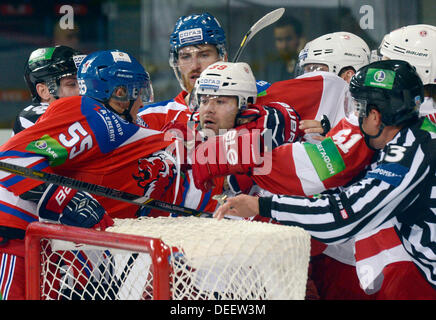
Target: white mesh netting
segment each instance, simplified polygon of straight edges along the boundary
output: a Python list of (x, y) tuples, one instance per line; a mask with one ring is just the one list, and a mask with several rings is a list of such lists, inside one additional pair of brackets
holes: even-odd
[[(185, 299), (189, 300), (202, 299), (304, 299), (305, 295), (310, 251), (310, 235), (301, 228), (243, 220), (221, 220), (193, 217), (165, 218), (142, 218), (136, 219), (115, 219), (115, 225), (105, 231), (159, 238), (170, 247), (170, 255), (161, 259), (168, 259), (171, 269), (169, 290), (171, 299)], [(46, 246), (42, 250), (42, 291), (44, 299), (153, 299), (153, 278), (152, 271), (154, 267), (148, 254), (84, 245), (86, 238), (79, 243), (68, 243), (58, 240), (44, 241)]]

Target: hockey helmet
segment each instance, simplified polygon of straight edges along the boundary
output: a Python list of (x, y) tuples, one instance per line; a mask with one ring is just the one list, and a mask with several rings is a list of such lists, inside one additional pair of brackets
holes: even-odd
[(216, 46), (219, 55), (221, 60), (224, 60), (226, 55), (226, 38), (225, 33), (217, 19), (207, 12), (202, 14), (195, 14), (187, 16), (181, 16), (177, 21), (170, 37), (170, 51), (169, 64), (173, 69), (176, 77), (184, 90), (185, 90), (178, 67), (178, 54), (180, 49), (187, 46), (192, 46), (204, 44), (208, 44)]
[(58, 45), (53, 47), (40, 48), (32, 52), (26, 62), (24, 70), (24, 79), (31, 93), (33, 102), (42, 102), (37, 92), (36, 87), (37, 83), (46, 83), (50, 93), (57, 99), (58, 95), (59, 82), (61, 78), (72, 75), (76, 75), (77, 71), (77, 67), (75, 61), (79, 57), (83, 56), (80, 52), (67, 46)]
[(436, 27), (434, 26), (423, 24), (402, 27), (391, 32), (384, 37), (379, 48), (379, 52), (383, 58), (395, 59), (407, 61), (413, 66), (414, 66), (424, 85), (429, 84), (436, 84)]
[(303, 74), (306, 66), (314, 65), (316, 67), (323, 66), (326, 68), (318, 69), (310, 69), (305, 72), (320, 70), (332, 72), (339, 76), (341, 71), (342, 70), (347, 67), (353, 67), (355, 72), (356, 70), (369, 63), (370, 50), (365, 41), (356, 35), (348, 32), (336, 32), (323, 35), (307, 43), (303, 49), (301, 50), (297, 64), (298, 70), (297, 74)]
[[(111, 97), (122, 101), (135, 101), (139, 95), (144, 103), (148, 103), (153, 101), (153, 92), (151, 82), (149, 75), (141, 64), (132, 56), (127, 53), (117, 50), (109, 50), (105, 51), (97, 51), (87, 56), (82, 62), (79, 68), (77, 77), (79, 85), (80, 95), (88, 96), (104, 103), (108, 102)], [(126, 93), (124, 97), (113, 96), (114, 90), (120, 87), (124, 87)]]
[(353, 76), (350, 82), (349, 88), (351, 95), (351, 100), (346, 111), (356, 112), (360, 119), (368, 116), (369, 112), (372, 108), (376, 108), (381, 114), (383, 124), (389, 126), (396, 126), (418, 117), (419, 106), (423, 101), (423, 84), (419, 76), (413, 67), (408, 62), (401, 60), (385, 60), (374, 62), (363, 67)]
[(217, 96), (236, 96), (238, 99), (238, 109), (241, 111), (245, 109), (249, 103), (254, 104), (257, 96), (257, 91), (256, 80), (249, 65), (243, 62), (231, 63), (233, 62), (216, 62), (205, 69), (196, 81), (195, 86), (191, 95), (192, 97), (190, 105), (190, 110), (192, 111), (197, 110), (200, 104), (200, 98), (202, 95)]

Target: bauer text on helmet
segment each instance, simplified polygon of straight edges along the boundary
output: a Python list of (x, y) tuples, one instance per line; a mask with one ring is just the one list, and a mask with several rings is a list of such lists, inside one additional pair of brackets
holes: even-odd
[(380, 53), (383, 59), (396, 59), (406, 61), (416, 68), (416, 70), (424, 85), (429, 84), (436, 84), (436, 27), (434, 26), (423, 24), (417, 25), (410, 25), (392, 31), (384, 37), (379, 48)]
[(347, 32), (336, 32), (321, 36), (307, 43), (299, 55), (299, 60), (297, 64), (301, 73), (316, 71), (325, 71), (332, 72), (338, 75), (346, 68), (351, 67), (356, 71), (363, 66), (369, 63), (369, 59), (370, 51), (368, 46), (363, 39), (354, 34)]

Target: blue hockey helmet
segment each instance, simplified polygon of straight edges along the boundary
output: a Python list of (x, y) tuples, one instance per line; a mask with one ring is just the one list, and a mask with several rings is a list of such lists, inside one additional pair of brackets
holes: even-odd
[(170, 37), (170, 55), (173, 55), (176, 60), (177, 58), (178, 50), (183, 47), (192, 45), (207, 44), (211, 44), (217, 46), (219, 53), (224, 55), (225, 53), (226, 38), (225, 33), (217, 19), (207, 12), (202, 14), (195, 14), (187, 16), (181, 16), (177, 21)]
[[(85, 57), (79, 67), (77, 76), (79, 87), (79, 94), (93, 98), (105, 104), (112, 98), (121, 101), (129, 101), (132, 103), (140, 96), (144, 104), (149, 103), (153, 101), (153, 91), (149, 75), (141, 64), (132, 56), (127, 53), (117, 50), (108, 50), (104, 51), (99, 51), (92, 53)], [(119, 88), (124, 88), (126, 94), (124, 96), (114, 95), (114, 91)]]
[(193, 46), (197, 45), (208, 44), (216, 46), (219, 55), (222, 61), (225, 59), (226, 53), (226, 39), (225, 32), (216, 18), (207, 12), (202, 14), (195, 14), (187, 16), (181, 16), (177, 21), (170, 37), (170, 53), (169, 64), (173, 69), (177, 78), (182, 86), (183, 87), (177, 66), (178, 62), (178, 54), (180, 49), (187, 46)]

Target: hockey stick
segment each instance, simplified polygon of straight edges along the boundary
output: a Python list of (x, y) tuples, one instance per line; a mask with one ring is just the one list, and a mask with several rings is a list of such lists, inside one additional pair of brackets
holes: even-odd
[(165, 211), (179, 213), (185, 216), (205, 216), (212, 217), (211, 213), (199, 211), (195, 209), (192, 209), (162, 201), (133, 194), (122, 191), (99, 185), (78, 180), (68, 177), (41, 171), (13, 164), (0, 161), (0, 170), (33, 179), (68, 187), (78, 190), (101, 196), (137, 205)]
[(280, 19), (283, 14), (285, 10), (284, 8), (280, 8), (270, 12), (257, 21), (248, 31), (245, 35), (235, 56), (233, 59), (233, 62), (237, 62), (241, 54), (243, 49), (245, 48), (247, 44), (256, 33)]

